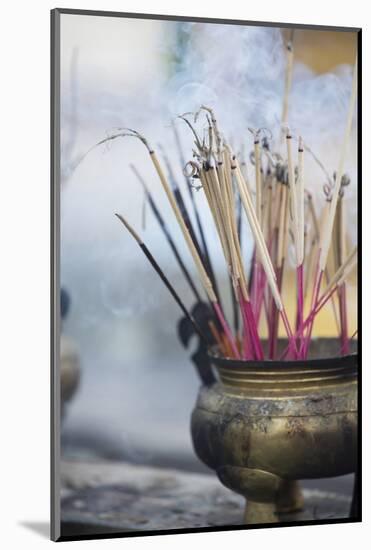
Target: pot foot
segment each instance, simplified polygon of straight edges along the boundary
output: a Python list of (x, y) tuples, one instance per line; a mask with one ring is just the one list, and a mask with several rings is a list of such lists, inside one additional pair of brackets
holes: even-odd
[(244, 496), (247, 502), (244, 519), (247, 524), (274, 523), (278, 522), (277, 509), (277, 496), (283, 480), (274, 474), (263, 470), (229, 466), (225, 466), (217, 470), (218, 475), (223, 484), (232, 490)]
[(283, 480), (280, 486), (277, 496), (276, 504), (277, 508), (277, 513), (280, 514), (292, 513), (297, 512), (303, 509), (304, 504), (304, 500), (302, 492), (298, 481), (294, 480)]
[(274, 502), (256, 502), (249, 500), (246, 504), (244, 518), (245, 523), (249, 525), (257, 524), (276, 523), (278, 522), (278, 517), (276, 511), (276, 506)]

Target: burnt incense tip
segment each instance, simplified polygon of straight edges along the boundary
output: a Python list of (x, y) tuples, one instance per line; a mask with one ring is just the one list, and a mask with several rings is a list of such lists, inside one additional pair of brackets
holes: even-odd
[(123, 216), (117, 213), (115, 213), (115, 215), (121, 222), (126, 228), (139, 245), (142, 245), (143, 243), (141, 239), (134, 229), (132, 227), (125, 219)]

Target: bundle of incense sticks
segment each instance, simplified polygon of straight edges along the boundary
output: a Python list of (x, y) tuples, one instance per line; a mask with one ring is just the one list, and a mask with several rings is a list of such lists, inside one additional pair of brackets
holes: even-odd
[[(192, 159), (186, 162), (176, 130), (175, 137), (196, 224), (195, 228), (165, 150), (161, 156), (150, 146), (146, 138), (135, 130), (123, 128), (99, 143), (127, 136), (138, 138), (144, 145), (172, 209), (198, 273), (198, 284), (192, 278), (153, 196), (135, 166), (133, 170), (144, 188), (146, 198), (197, 301), (206, 298), (214, 319), (210, 325), (214, 348), (225, 357), (259, 361), (265, 359), (302, 360), (307, 358), (316, 317), (325, 305), (331, 306), (339, 333), (339, 354), (349, 353), (349, 338), (347, 310), (347, 280), (357, 264), (357, 247), (347, 250), (344, 192), (349, 182), (344, 169), (356, 99), (357, 81), (357, 61), (354, 66), (352, 89), (338, 166), (332, 181), (322, 163), (316, 159), (327, 176), (322, 208), (317, 211), (311, 196), (305, 187), (305, 155), (312, 152), (301, 136), (293, 136), (287, 126), (293, 50), (291, 37), (288, 47), (288, 60), (284, 103), (282, 116), (283, 128), (280, 143), (275, 146), (263, 130), (250, 128), (246, 135), (246, 145), (251, 148), (250, 160), (254, 167), (254, 181), (248, 181), (245, 161), (224, 137), (213, 110), (203, 105), (191, 120), (190, 114), (180, 116), (192, 133), (194, 140)], [(232, 329), (223, 306), (206, 240), (202, 216), (193, 197), (193, 186), (202, 189), (216, 229), (231, 285), (234, 321)], [(170, 292), (201, 338), (210, 346), (210, 339), (204, 336), (200, 328), (142, 240), (125, 219), (119, 215), (121, 221), (136, 240)], [(282, 293), (284, 275), (288, 268), (286, 259), (290, 245), (294, 250), (296, 282), (295, 297), (297, 308), (295, 320), (290, 323)], [(247, 222), (243, 226), (253, 239), (254, 247), (251, 262), (245, 260), (241, 245), (243, 216)], [(278, 330), (281, 322), (287, 337), (287, 347), (279, 357), (277, 352)], [(264, 348), (259, 329), (265, 320), (268, 331), (268, 349)], [(202, 137), (196, 128), (200, 118), (207, 128)]]

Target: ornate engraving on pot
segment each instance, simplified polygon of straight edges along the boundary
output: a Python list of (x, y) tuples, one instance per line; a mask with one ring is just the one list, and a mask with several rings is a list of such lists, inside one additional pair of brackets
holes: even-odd
[(337, 476), (356, 471), (357, 447), (357, 354), (339, 358), (280, 363), (276, 362), (242, 362), (212, 357), (212, 362), (217, 372), (219, 381), (209, 388), (202, 387), (192, 416), (191, 427), (193, 442), (196, 453), (203, 462), (215, 471), (223, 484), (246, 498), (248, 502), (245, 519), (247, 523), (265, 523), (277, 521), (280, 512), (300, 509), (302, 498), (297, 480)]

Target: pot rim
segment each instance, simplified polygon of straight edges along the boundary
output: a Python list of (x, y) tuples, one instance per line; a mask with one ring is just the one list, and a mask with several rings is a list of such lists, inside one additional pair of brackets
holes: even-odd
[(212, 366), (216, 369), (219, 382), (229, 390), (238, 391), (257, 396), (288, 395), (316, 392), (321, 390), (329, 391), (332, 387), (356, 382), (358, 374), (358, 353), (346, 356), (298, 361), (292, 361), (285, 363), (278, 361), (244, 361), (210, 356)]
[(347, 355), (331, 357), (307, 359), (303, 360), (290, 360), (286, 361), (265, 359), (261, 361), (255, 360), (244, 360), (220, 357), (213, 352), (209, 352), (208, 356), (210, 360), (217, 368), (228, 369), (235, 371), (240, 371), (245, 373), (254, 371), (258, 374), (266, 373), (283, 373), (306, 373), (306, 374), (319, 372), (324, 373), (327, 371), (333, 372), (337, 370), (343, 371), (350, 370), (354, 370), (358, 368), (358, 352)]

